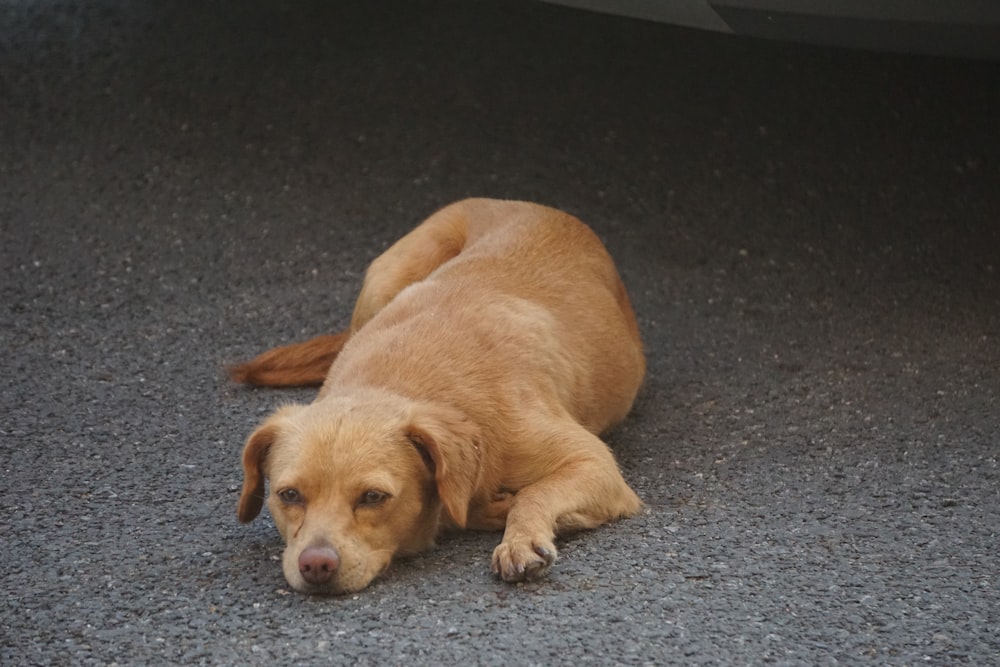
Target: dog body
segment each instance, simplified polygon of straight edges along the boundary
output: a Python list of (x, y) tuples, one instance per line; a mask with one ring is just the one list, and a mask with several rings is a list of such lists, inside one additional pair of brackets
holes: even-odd
[(312, 405), (282, 407), (251, 435), (243, 451), (245, 479), (238, 512), (241, 521), (252, 521), (263, 505), (265, 476), (269, 481), (268, 507), (287, 545), (282, 566), (289, 584), (302, 592), (337, 593), (360, 590), (388, 566), (394, 555), (427, 549), (444, 526), (505, 531), (492, 562), (494, 571), (509, 582), (542, 575), (555, 559), (554, 535), (634, 514), (642, 504), (621, 476), (610, 450), (596, 435), (625, 418), (641, 385), (645, 364), (637, 325), (626, 293), (609, 255), (591, 230), (570, 215), (534, 204), (480, 199), (463, 201), (440, 210), (375, 260), (369, 268), (347, 332), (273, 350), (232, 371), (235, 380), (268, 385), (324, 383)]

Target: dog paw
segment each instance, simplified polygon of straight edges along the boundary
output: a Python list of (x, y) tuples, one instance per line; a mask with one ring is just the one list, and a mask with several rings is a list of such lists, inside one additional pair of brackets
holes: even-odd
[(505, 539), (494, 551), (492, 561), (492, 571), (507, 582), (515, 582), (537, 580), (545, 575), (557, 557), (557, 551), (553, 543), (547, 540)]

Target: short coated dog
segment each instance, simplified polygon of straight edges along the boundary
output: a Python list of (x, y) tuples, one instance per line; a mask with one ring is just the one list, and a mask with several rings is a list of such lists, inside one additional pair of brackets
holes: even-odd
[(314, 403), (281, 407), (250, 436), (243, 449), (244, 482), (238, 508), (238, 519), (247, 523), (258, 515), (265, 501), (284, 540), (283, 571), (291, 587), (304, 593), (339, 594), (361, 590), (388, 567), (394, 556), (428, 549), (443, 528), (463, 528), (505, 531), (492, 556), (492, 571), (508, 582), (542, 577), (556, 558), (555, 536), (635, 514), (642, 503), (623, 478), (612, 454), (598, 434), (622, 420), (630, 410), (644, 376), (645, 360), (632, 306), (612, 260), (595, 234), (579, 220), (558, 210), (524, 202), (469, 199), (441, 209), (379, 256), (369, 267), (347, 331), (268, 351), (230, 371), (235, 381), (270, 386), (323, 384)]

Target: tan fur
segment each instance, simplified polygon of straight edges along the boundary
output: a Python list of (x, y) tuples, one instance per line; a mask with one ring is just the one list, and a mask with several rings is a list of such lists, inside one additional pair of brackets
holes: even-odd
[(624, 481), (610, 450), (596, 435), (626, 417), (641, 383), (646, 368), (634, 314), (611, 259), (592, 231), (570, 215), (531, 203), (472, 199), (443, 208), (377, 258), (369, 268), (353, 314), (350, 331), (270, 351), (232, 371), (235, 379), (260, 384), (297, 384), (330, 367), (314, 403), (280, 409), (249, 437), (243, 456), (245, 480), (238, 511), (240, 521), (251, 521), (262, 509), (266, 476), (271, 490), (266, 503), (287, 544), (282, 565), (289, 584), (303, 592), (340, 593), (361, 589), (388, 566), (394, 555), (428, 548), (443, 525), (505, 531), (491, 564), (506, 582), (542, 576), (556, 557), (555, 534), (598, 525), (637, 512), (642, 503)]
[(230, 377), (237, 382), (262, 386), (304, 386), (321, 385), (325, 379), (330, 366), (349, 336), (349, 331), (336, 334), (319, 336), (307, 341), (277, 348), (262, 354), (249, 363), (235, 366), (229, 369)]

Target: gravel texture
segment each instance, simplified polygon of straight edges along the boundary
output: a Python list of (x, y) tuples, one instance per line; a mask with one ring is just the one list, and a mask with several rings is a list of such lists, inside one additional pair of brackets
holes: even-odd
[[(10, 665), (504, 664), (986, 665), (1000, 655), (1000, 145), (1000, 63), (872, 54), (728, 37), (526, 2), (423, 1), (357, 2), (43, 0), (0, 3), (0, 453), (0, 592), (0, 663)], [(236, 523), (240, 448), (254, 424), (281, 402), (311, 399), (312, 391), (256, 391), (229, 385), (220, 369), (264, 348), (343, 327), (367, 261), (435, 208), (468, 195), (529, 199), (567, 209), (592, 224), (617, 259), (640, 318), (651, 366), (633, 417), (608, 437), (629, 480), (648, 504), (642, 516), (567, 539), (548, 581), (511, 587), (493, 579), (487, 565), (498, 534), (452, 535), (427, 555), (398, 563), (366, 592), (340, 598), (309, 598), (289, 591), (280, 572), (278, 535), (268, 517), (245, 527)]]

